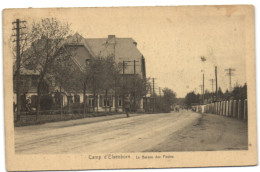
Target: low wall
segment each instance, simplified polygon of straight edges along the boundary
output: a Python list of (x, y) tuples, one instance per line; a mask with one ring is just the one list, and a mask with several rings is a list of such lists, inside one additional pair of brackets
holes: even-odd
[(192, 110), (195, 112), (205, 113), (203, 112), (205, 112), (206, 105), (195, 105), (197, 106), (192, 106)]
[[(214, 114), (219, 115), (236, 118), (239, 119), (247, 120), (248, 118), (248, 104), (247, 99), (243, 100), (235, 100), (223, 101), (212, 103), (205, 105), (204, 106), (204, 113), (210, 113)], [(200, 112), (202, 112), (201, 110)], [(199, 110), (199, 107), (198, 108)]]

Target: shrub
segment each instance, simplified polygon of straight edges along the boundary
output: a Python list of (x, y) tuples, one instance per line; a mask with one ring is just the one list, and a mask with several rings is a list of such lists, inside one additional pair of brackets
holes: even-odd
[(51, 95), (43, 95), (42, 97), (41, 95), (40, 104), (41, 110), (51, 110), (52, 108), (53, 103), (53, 99)]

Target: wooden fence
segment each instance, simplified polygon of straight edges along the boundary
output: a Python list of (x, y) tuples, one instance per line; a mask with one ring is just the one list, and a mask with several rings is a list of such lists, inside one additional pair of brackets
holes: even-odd
[(239, 119), (247, 120), (248, 118), (248, 104), (247, 99), (243, 100), (236, 100), (222, 101), (209, 104), (205, 105), (204, 108), (204, 112), (206, 113), (210, 113), (224, 116), (231, 117)]
[(92, 113), (89, 112), (84, 115), (82, 109), (74, 109), (74, 112), (72, 113), (68, 113), (67, 111), (63, 111), (62, 115), (60, 110), (50, 110), (40, 111), (37, 119), (36, 112), (37, 111), (29, 112), (21, 112), (19, 121), (17, 121), (17, 113), (14, 113), (14, 118), (15, 126), (31, 125), (33, 124), (49, 122), (61, 121), (75, 119), (79, 119), (89, 117), (96, 117), (101, 116), (112, 115), (120, 113), (121, 112), (115, 113), (117, 112), (90, 112)]

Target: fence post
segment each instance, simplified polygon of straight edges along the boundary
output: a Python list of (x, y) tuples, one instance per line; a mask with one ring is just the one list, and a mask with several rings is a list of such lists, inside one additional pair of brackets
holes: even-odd
[(220, 115), (220, 102), (218, 102), (218, 115)]
[(218, 102), (216, 102), (216, 115), (218, 115)]
[(223, 106), (222, 115), (225, 116), (225, 101), (223, 101)]
[(241, 100), (238, 100), (238, 106), (237, 110), (238, 108), (238, 114), (237, 112), (238, 116), (238, 119), (242, 118), (241, 117)]
[(227, 101), (225, 101), (225, 107), (224, 116), (227, 116), (227, 112), (228, 106), (227, 105)]
[(236, 111), (237, 107), (237, 101), (235, 99), (233, 102), (233, 117), (235, 118), (237, 115), (237, 109)]
[(247, 105), (247, 99), (245, 99), (244, 102), (244, 113), (243, 117), (244, 115), (243, 119), (246, 120), (247, 120), (247, 112), (248, 106), (247, 108), (248, 103)]
[(220, 110), (221, 110), (220, 106), (220, 102), (218, 102), (218, 115), (220, 115)]
[(226, 116), (226, 101), (223, 101), (223, 116)]
[(221, 115), (221, 102), (219, 102), (219, 115)]
[(221, 114), (223, 117), (224, 106), (224, 102), (222, 100), (221, 102)]
[(231, 105), (230, 107), (231, 102), (230, 104), (231, 100), (229, 100), (228, 103), (228, 118), (231, 114), (230, 113)]
[(225, 112), (225, 101), (222, 101), (222, 114), (220, 115), (224, 116)]
[(230, 100), (229, 103), (229, 116), (232, 117), (232, 111), (233, 105), (232, 107), (233, 103), (233, 100)]
[(225, 111), (226, 114), (224, 115), (228, 116), (229, 103), (228, 105), (228, 103), (230, 102), (226, 101), (226, 113)]
[(230, 112), (229, 114), (230, 106), (230, 101), (227, 101), (227, 106), (228, 106), (227, 111), (227, 115), (229, 118)]

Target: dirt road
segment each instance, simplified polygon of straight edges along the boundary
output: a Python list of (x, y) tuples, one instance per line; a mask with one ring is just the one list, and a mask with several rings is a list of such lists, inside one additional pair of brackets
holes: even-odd
[(154, 147), (145, 151), (150, 152), (155, 152), (159, 151), (165, 152), (188, 151), (205, 151), (228, 150), (244, 150), (248, 149), (248, 137), (247, 122), (235, 119), (217, 115), (211, 114), (203, 114), (201, 118), (192, 125), (188, 126), (183, 129), (169, 135), (167, 139), (163, 142)]
[(15, 147), (16, 153), (23, 153), (28, 154), (33, 153), (43, 153), (47, 154), (52, 153), (94, 153), (139, 152), (196, 151), (201, 151), (243, 149), (247, 149), (248, 142), (247, 139), (247, 123), (231, 118), (216, 115), (195, 113), (191, 111), (181, 110), (179, 113), (175, 112), (170, 113), (152, 114), (132, 114), (130, 118), (126, 118), (125, 115), (119, 115), (91, 118), (51, 123), (40, 125), (15, 128)]
[(168, 136), (177, 131), (181, 130), (197, 121), (201, 116), (201, 114), (190, 112), (192, 111), (182, 111), (178, 113), (172, 112), (173, 113), (151, 114), (133, 115), (129, 118), (125, 118), (125, 115), (120, 115), (109, 117), (88, 118), (70, 121), (51, 123), (35, 126), (19, 127), (15, 128), (15, 149), (17, 153), (65, 153), (69, 152), (72, 153), (87, 152), (89, 153), (94, 152), (98, 153), (111, 152), (141, 152), (150, 149), (163, 142), (168, 138)]

